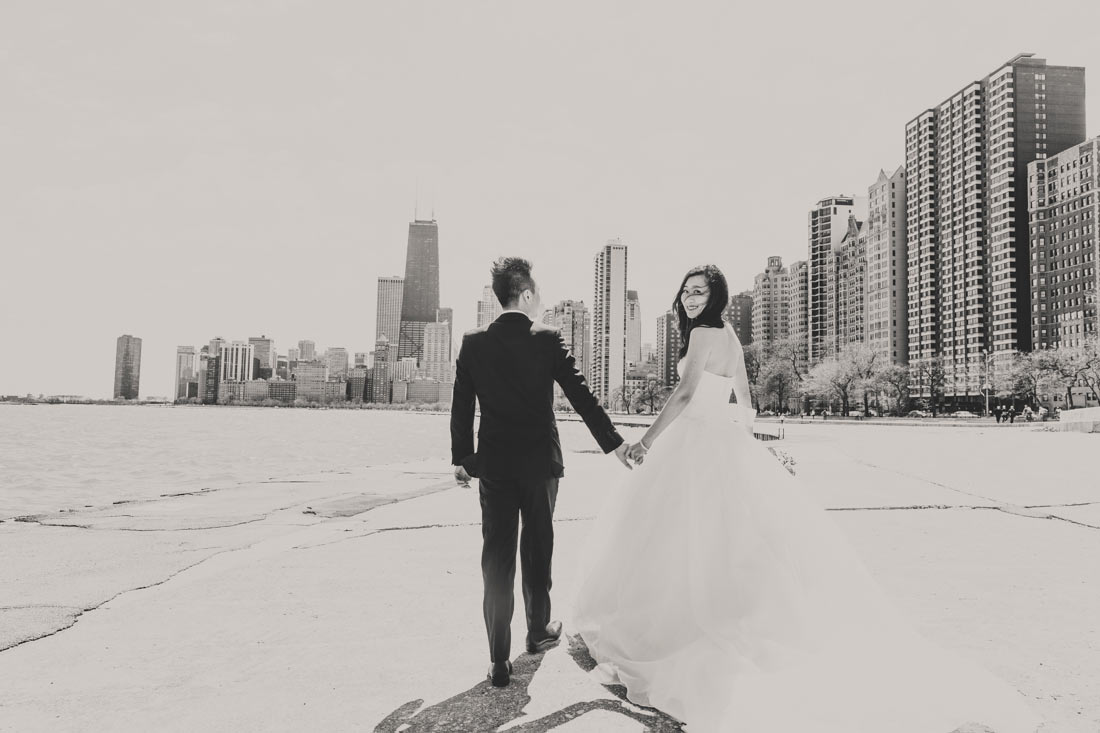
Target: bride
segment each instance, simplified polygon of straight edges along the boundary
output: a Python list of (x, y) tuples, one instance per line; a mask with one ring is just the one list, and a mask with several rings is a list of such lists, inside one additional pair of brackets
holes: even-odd
[[(988, 725), (997, 733), (1032, 733), (1040, 722), (1019, 693), (981, 668), (920, 638), (884, 596), (854, 551), (824, 511), (752, 434), (749, 387), (741, 344), (721, 315), (729, 297), (725, 277), (709, 264), (687, 272), (675, 302), (682, 338), (679, 384), (660, 415), (630, 452), (642, 466), (614, 494), (593, 528), (574, 614), (575, 625), (598, 665), (594, 673), (602, 682), (623, 684), (632, 703), (659, 708), (687, 724), (693, 732), (732, 731), (739, 733), (948, 733), (968, 724)], [(738, 406), (728, 404), (732, 389)]]

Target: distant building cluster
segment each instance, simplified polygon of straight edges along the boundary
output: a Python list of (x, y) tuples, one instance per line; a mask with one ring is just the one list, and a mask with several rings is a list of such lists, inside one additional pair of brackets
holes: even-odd
[(752, 325), (754, 341), (765, 350), (783, 342), (797, 346), (801, 370), (833, 357), (849, 343), (863, 343), (892, 363), (909, 366), (914, 375), (911, 397), (929, 398), (931, 386), (920, 382), (920, 364), (937, 359), (944, 371), (943, 395), (959, 407), (977, 411), (998, 370), (1007, 369), (1015, 353), (1081, 343), (1097, 330), (1096, 295), (1100, 287), (1096, 225), (1100, 204), (1094, 189), (1100, 174), (1100, 138), (1085, 139), (1085, 69), (1051, 65), (1031, 54), (1020, 54), (981, 80), (969, 83), (939, 104), (921, 113), (905, 125), (905, 163), (891, 174), (881, 171), (864, 198), (837, 196), (822, 199), (808, 212), (807, 259), (783, 268), (781, 259), (773, 256), (754, 284)]
[(404, 277), (380, 277), (374, 351), (349, 353), (345, 347), (333, 346), (319, 352), (315, 341), (304, 339), (280, 355), (273, 340), (265, 335), (229, 342), (219, 337), (197, 350), (192, 346), (178, 346), (175, 372), (176, 400), (212, 404), (329, 404), (343, 402), (372, 403), (450, 403), (453, 382), (452, 311), (439, 305), (439, 268), (438, 227), (435, 221), (416, 220), (410, 224)]

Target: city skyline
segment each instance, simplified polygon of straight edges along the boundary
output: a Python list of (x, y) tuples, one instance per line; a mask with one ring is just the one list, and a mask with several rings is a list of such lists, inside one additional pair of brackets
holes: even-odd
[[(143, 393), (171, 396), (175, 347), (217, 334), (268, 335), (281, 345), (308, 337), (357, 352), (372, 349), (376, 279), (401, 272), (407, 221), (431, 209), (446, 226), (440, 301), (455, 306), (455, 334), (476, 326), (474, 310), (491, 260), (502, 253), (531, 257), (548, 302), (586, 298), (587, 288), (573, 285), (578, 264), (607, 238), (620, 237), (632, 247), (631, 287), (642, 295), (644, 329), (668, 305), (683, 270), (710, 260), (724, 269), (734, 290), (744, 289), (769, 255), (793, 262), (805, 259), (805, 211), (825, 195), (866, 190), (869, 171), (893, 170), (904, 162), (903, 125), (924, 109), (1023, 50), (1058, 64), (1100, 69), (1094, 27), (1055, 21), (1081, 15), (1076, 4), (1047, 5), (1048, 23), (1035, 23), (1023, 4), (953, 7), (950, 24), (932, 8), (852, 45), (831, 42), (882, 10), (864, 2), (810, 30), (791, 29), (779, 7), (733, 8), (716, 2), (668, 13), (655, 8), (596, 5), (577, 24), (569, 13), (545, 14), (526, 8), (401, 6), (378, 15), (347, 4), (323, 15), (310, 8), (198, 2), (162, 12), (74, 7), (62, 17), (32, 4), (14, 9), (0, 33), (11, 55), (0, 75), (11, 101), (10, 138), (19, 140), (0, 176), (12, 214), (3, 221), (4, 266), (21, 274), (0, 297), (0, 332), (44, 357), (38, 365), (13, 364), (0, 371), (0, 394), (75, 393), (105, 398), (109, 343), (121, 332), (144, 337)], [(255, 284), (203, 297), (210, 279), (225, 275)], [(744, 57), (771, 59), (763, 71), (728, 81)], [(815, 114), (842, 94), (859, 102), (850, 115)], [(1088, 100), (1089, 138), (1100, 132), (1100, 100)], [(64, 362), (68, 348), (88, 356), (86, 373)], [(822, 57), (835, 70), (825, 83), (818, 77)], [(937, 53), (928, 54), (922, 38), (940, 38)]]

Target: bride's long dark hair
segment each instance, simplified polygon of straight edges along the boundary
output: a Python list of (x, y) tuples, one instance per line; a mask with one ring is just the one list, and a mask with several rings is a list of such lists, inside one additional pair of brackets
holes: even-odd
[[(723, 314), (729, 303), (729, 292), (727, 282), (723, 274), (717, 266), (709, 264), (691, 268), (684, 277), (675, 297), (673, 308), (677, 314), (682, 343), (678, 356), (682, 358), (687, 354), (691, 330), (700, 326), (720, 328), (724, 327)], [(702, 313), (696, 319), (689, 319), (682, 302), (681, 295), (688, 279), (699, 274), (705, 278), (709, 292), (709, 299)]]

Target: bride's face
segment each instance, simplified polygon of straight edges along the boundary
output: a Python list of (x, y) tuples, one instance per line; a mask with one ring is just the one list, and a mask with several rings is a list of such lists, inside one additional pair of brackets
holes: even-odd
[(710, 296), (710, 291), (706, 279), (703, 275), (694, 275), (685, 281), (680, 297), (681, 302), (688, 317), (692, 319), (696, 318), (704, 311)]

